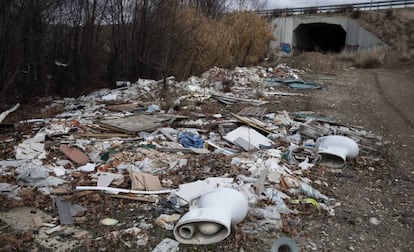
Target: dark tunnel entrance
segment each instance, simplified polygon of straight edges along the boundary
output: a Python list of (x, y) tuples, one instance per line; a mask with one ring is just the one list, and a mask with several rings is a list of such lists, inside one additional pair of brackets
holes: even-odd
[(309, 51), (332, 52), (337, 53), (341, 51), (345, 46), (345, 42), (346, 34), (345, 30), (339, 25), (335, 24), (323, 23), (311, 23), (309, 24), (301, 24), (294, 30), (293, 34), (294, 44), (298, 51)]

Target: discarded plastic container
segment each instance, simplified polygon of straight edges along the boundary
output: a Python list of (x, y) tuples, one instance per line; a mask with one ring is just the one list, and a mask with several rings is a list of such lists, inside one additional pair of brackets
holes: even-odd
[(190, 211), (179, 220), (174, 229), (174, 236), (178, 242), (186, 244), (194, 244), (199, 245), (216, 243), (225, 239), (231, 233), (231, 224), (236, 224), (242, 221), (247, 214), (248, 208), (247, 198), (243, 194), (236, 190), (228, 188), (219, 188), (203, 195), (190, 207)]
[(316, 147), (317, 151), (321, 156), (320, 164), (328, 166), (334, 168), (342, 168), (344, 165), (346, 160), (352, 159), (357, 157), (359, 152), (359, 148), (356, 142), (350, 138), (343, 136), (338, 136), (327, 136), (318, 138), (316, 142)]

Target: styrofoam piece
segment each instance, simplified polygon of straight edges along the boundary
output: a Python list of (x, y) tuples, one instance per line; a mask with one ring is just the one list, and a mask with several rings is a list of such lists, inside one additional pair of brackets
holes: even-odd
[(113, 93), (109, 94), (108, 94), (101, 97), (102, 100), (105, 101), (110, 101), (117, 100), (118, 96), (115, 92), (115, 94)]
[(335, 136), (327, 136), (321, 137), (317, 139), (316, 144), (317, 151), (321, 156), (320, 164), (328, 166), (334, 168), (342, 168), (344, 165), (346, 160), (356, 158), (359, 153), (359, 149), (358, 145), (355, 141), (350, 138), (343, 136), (339, 136), (333, 135)]
[(260, 150), (260, 146), (270, 146), (274, 143), (272, 141), (255, 130), (251, 128), (244, 126), (242, 126), (230, 132), (224, 136), (224, 139), (234, 144), (237, 144), (237, 142), (241, 143), (242, 145), (241, 147), (245, 150), (249, 150), (253, 147)]
[(77, 168), (78, 171), (87, 172), (93, 172), (95, 170), (96, 164), (94, 163), (88, 163), (84, 165)]
[(15, 157), (17, 160), (26, 159), (33, 159), (37, 157), (42, 153), (44, 152), (45, 144), (43, 143), (27, 143), (23, 142), (15, 147), (15, 153), (16, 151)]
[(179, 220), (174, 229), (174, 236), (178, 242), (186, 244), (195, 244), (199, 245), (216, 243), (225, 239), (230, 233), (232, 224), (236, 224), (240, 222), (246, 217), (248, 210), (247, 198), (237, 190), (228, 188), (218, 188), (213, 191), (207, 193), (203, 195), (190, 207), (190, 211), (187, 213)]
[(57, 167), (53, 167), (53, 170), (56, 176), (61, 177), (59, 176), (64, 176), (66, 173), (66, 169), (62, 166), (55, 166)]
[(231, 184), (233, 182), (233, 178), (232, 178), (211, 177), (204, 180), (200, 180), (193, 182), (179, 185), (179, 188), (175, 195), (177, 196), (188, 202), (189, 202), (194, 199), (199, 197), (204, 194), (212, 191), (218, 187), (223, 186), (227, 186)]
[(97, 186), (100, 187), (105, 187), (109, 186), (112, 182), (113, 180), (122, 179), (123, 175), (122, 174), (106, 172), (99, 172), (95, 174), (93, 175), (95, 176), (91, 176), (98, 179), (97, 182)]
[(15, 156), (17, 160), (24, 159), (33, 159), (38, 157), (43, 153), (45, 152), (45, 144), (43, 143), (45, 139), (46, 135), (47, 134), (43, 132), (39, 132), (33, 137), (25, 140), (14, 148), (16, 153)]

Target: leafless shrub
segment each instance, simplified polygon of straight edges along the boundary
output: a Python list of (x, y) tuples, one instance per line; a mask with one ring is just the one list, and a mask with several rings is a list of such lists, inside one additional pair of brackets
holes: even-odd
[[(252, 13), (237, 13), (224, 15), (226, 4), (225, 0), (101, 0), (50, 0), (34, 1), (6, 0), (0, 2), (0, 101), (7, 97), (25, 99), (35, 95), (47, 95), (51, 93), (74, 96), (90, 91), (94, 88), (105, 86), (118, 80), (134, 80), (138, 78), (160, 79), (172, 75), (181, 78), (200, 73), (215, 65), (228, 67), (238, 65), (248, 65), (259, 61), (265, 54), (270, 36), (270, 28), (264, 19)], [(260, 3), (264, 1), (244, 1), (243, 3)]]

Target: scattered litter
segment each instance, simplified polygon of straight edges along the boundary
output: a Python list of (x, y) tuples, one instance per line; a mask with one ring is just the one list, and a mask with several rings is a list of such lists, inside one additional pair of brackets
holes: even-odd
[(85, 186), (76, 186), (76, 190), (81, 191), (87, 190), (96, 191), (104, 191), (115, 194), (122, 193), (142, 194), (144, 195), (155, 194), (161, 194), (170, 193), (176, 190), (172, 189), (168, 189), (156, 191), (143, 191), (131, 190), (120, 188), (105, 187)]
[(178, 134), (179, 143), (185, 147), (188, 148), (188, 147), (199, 148), (203, 148), (204, 146), (204, 142), (202, 138), (193, 133), (189, 132), (182, 132)]
[(0, 124), (8, 115), (9, 114), (13, 112), (18, 109), (18, 108), (20, 105), (18, 102), (17, 104), (8, 110), (5, 111), (0, 114)]
[(118, 174), (105, 172), (99, 172), (95, 174), (94, 175), (93, 177), (97, 178), (97, 186), (100, 187), (106, 187), (113, 183), (112, 182), (116, 181), (116, 184), (121, 184), (124, 180), (124, 176), (123, 178), (122, 174)]
[(167, 214), (162, 214), (155, 220), (155, 224), (156, 224), (166, 229), (167, 230), (173, 230), (174, 226), (174, 224), (172, 224), (176, 222), (180, 219), (181, 215), (179, 214), (165, 215)]
[[(281, 229), (306, 207), (326, 216), (335, 216), (335, 207), (340, 207), (340, 202), (335, 199), (323, 174), (348, 165), (348, 160), (355, 159), (355, 164), (377, 172), (384, 148), (383, 139), (361, 127), (345, 125), (325, 116), (309, 111), (289, 112), (276, 110), (268, 103), (277, 103), (280, 96), (294, 96), (298, 99), (324, 88), (326, 84), (303, 81), (300, 77), (305, 72), (280, 64), (275, 68), (241, 67), (231, 70), (214, 67), (200, 76), (177, 82), (174, 77), (167, 78), (169, 91), (174, 92), (172, 104), (167, 104), (161, 99), (160, 86), (164, 80), (119, 81), (115, 90), (102, 89), (80, 97), (51, 101), (63, 108), (63, 112), (53, 118), (23, 120), (13, 130), (13, 134), (4, 134), (3, 144), (11, 147), (0, 159), (0, 193), (5, 200), (30, 201), (46, 209), (52, 205), (56, 211), (54, 218), (33, 213), (28, 222), (40, 231), (45, 231), (49, 239), (80, 225), (89, 225), (91, 216), (112, 216), (121, 219), (104, 218), (100, 222), (102, 230), (109, 230), (97, 238), (95, 233), (76, 229), (70, 232), (70, 237), (85, 239), (116, 241), (129, 248), (147, 246), (154, 224), (170, 232), (178, 240), (165, 239), (152, 251), (178, 251), (179, 243), (192, 244), (208, 244), (220, 242), (230, 235), (232, 223), (237, 235), (252, 233), (258, 234)], [(296, 247), (285, 239), (280, 239), (274, 245), (295, 251)], [(18, 105), (0, 114), (0, 123), (10, 113), (18, 109)], [(35, 194), (48, 194), (49, 202)], [(368, 222), (377, 226), (379, 221), (372, 217)], [(119, 212), (125, 212), (125, 219), (115, 216)], [(294, 88), (297, 93), (288, 92)]]
[(17, 196), (20, 192), (19, 186), (18, 185), (14, 185), (6, 183), (0, 183), (0, 194), (6, 195), (9, 198), (16, 199), (14, 200), (20, 201), (22, 200), (21, 197)]
[(83, 214), (86, 210), (86, 209), (79, 205), (74, 205), (69, 202), (65, 201), (60, 198), (54, 198), (54, 203), (58, 211), (60, 219), (60, 224), (73, 224), (74, 222), (73, 218), (74, 216), (83, 215)]
[(233, 178), (207, 178), (207, 179), (189, 183), (179, 185), (179, 189), (177, 190), (175, 194), (179, 197), (188, 202), (208, 192), (210, 192), (219, 187), (225, 187), (229, 185), (233, 182)]
[(142, 190), (153, 191), (160, 190), (162, 187), (158, 177), (151, 174), (146, 173), (142, 172), (130, 172), (131, 184), (131, 189), (134, 190)]
[(241, 104), (258, 105), (263, 105), (268, 103), (267, 101), (263, 101), (250, 99), (240, 98), (231, 96), (214, 94), (213, 96), (212, 94), (212, 98), (216, 99), (221, 102), (228, 105), (236, 103)]
[(50, 235), (56, 232), (63, 231), (61, 230), (65, 229), (65, 226), (61, 225), (58, 225), (44, 232), (49, 235)]
[(38, 133), (32, 138), (24, 140), (24, 141), (15, 147), (16, 154), (16, 158), (17, 160), (22, 159), (33, 159), (35, 158), (44, 159), (46, 155), (45, 150), (45, 146), (44, 142), (45, 138), (45, 134), (43, 133)]
[(78, 171), (87, 172), (93, 172), (95, 169), (96, 165), (93, 163), (88, 163), (84, 165), (77, 168)]
[(179, 243), (176, 241), (169, 238), (165, 238), (151, 251), (154, 252), (175, 252), (179, 251)]
[(226, 140), (241, 147), (243, 150), (248, 151), (255, 149), (260, 149), (264, 147), (268, 147), (272, 145), (273, 144), (271, 140), (260, 134), (260, 133), (253, 129), (245, 126), (242, 126), (228, 133), (224, 138)]
[(104, 218), (106, 219), (102, 219), (100, 222), (100, 224), (107, 226), (113, 226), (119, 223), (119, 221), (115, 219), (111, 218)]
[(75, 147), (71, 147), (67, 145), (63, 144), (61, 144), (59, 148), (66, 156), (68, 156), (71, 160), (80, 165), (84, 165), (89, 161), (89, 157), (82, 152), (82, 151)]
[(306, 193), (307, 196), (318, 199), (322, 199), (326, 201), (330, 200), (329, 199), (328, 197), (322, 194), (317, 190), (312, 187), (308, 184), (304, 182), (303, 181), (300, 185), (300, 190), (305, 193)]
[(369, 223), (372, 225), (379, 225), (380, 221), (376, 218), (374, 217), (370, 217), (369, 219)]
[(302, 80), (291, 78), (293, 79), (287, 78), (269, 78), (271, 79), (266, 79), (265, 82), (266, 86), (271, 87), (276, 87), (282, 85), (287, 85), (289, 88), (302, 90), (306, 89), (310, 90), (317, 89), (322, 89), (324, 85), (318, 83), (306, 82)]
[(147, 131), (155, 129), (161, 126), (165, 122), (178, 118), (177, 116), (164, 114), (154, 115), (140, 114), (121, 118), (106, 119), (100, 120), (99, 124), (104, 127), (114, 131), (128, 134), (137, 135), (141, 131)]

